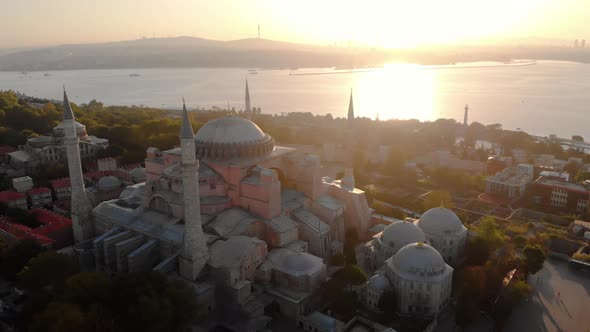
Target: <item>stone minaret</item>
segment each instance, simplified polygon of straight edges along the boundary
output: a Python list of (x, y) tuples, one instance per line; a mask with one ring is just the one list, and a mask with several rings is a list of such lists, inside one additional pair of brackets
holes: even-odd
[(183, 107), (182, 122), (180, 134), (182, 157), (181, 163), (183, 187), (183, 198), (184, 220), (185, 228), (180, 259), (180, 272), (181, 276), (189, 280), (195, 280), (208, 260), (209, 256), (208, 250), (202, 229), (200, 209), (200, 199), (198, 183), (198, 164), (195, 153), (195, 141), (192, 127), (185, 104), (183, 99)]
[(252, 113), (250, 101), (250, 97), (248, 83), (247, 79), (246, 78), (245, 97), (245, 110), (247, 118), (251, 120), (252, 118)]
[(464, 120), (463, 124), (466, 128), (468, 125), (468, 114), (469, 106), (467, 105), (465, 105), (464, 112)]
[(90, 214), (92, 207), (86, 193), (81, 164), (81, 160), (79, 146), (79, 140), (76, 129), (76, 122), (65, 89), (64, 89), (63, 112), (63, 119), (65, 126), (64, 144), (66, 149), (67, 160), (71, 186), (71, 216), (75, 243), (90, 239), (93, 235), (93, 228), (90, 219)]

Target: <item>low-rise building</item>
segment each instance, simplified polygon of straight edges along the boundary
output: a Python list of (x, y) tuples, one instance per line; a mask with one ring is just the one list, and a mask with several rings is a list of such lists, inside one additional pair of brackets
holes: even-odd
[(38, 208), (52, 205), (53, 201), (51, 191), (48, 187), (40, 187), (39, 188), (35, 188), (28, 191), (27, 194), (30, 204), (31, 208)]
[(504, 197), (510, 199), (516, 199), (522, 197), (526, 192), (526, 186), (531, 182), (530, 174), (521, 172), (514, 168), (508, 168), (495, 175), (491, 176), (486, 179), (486, 185), (485, 192), (489, 194)]
[(580, 184), (576, 184), (549, 178), (540, 177), (531, 184), (529, 191), (529, 196), (532, 202), (538, 206), (580, 215), (588, 215), (590, 192), (588, 187)]
[(486, 168), (488, 176), (489, 175), (494, 175), (498, 173), (507, 168), (512, 166), (512, 159), (511, 157), (499, 156), (495, 155), (497, 156), (493, 156), (489, 157), (486, 163)]
[(25, 210), (28, 208), (25, 194), (10, 190), (8, 191), (0, 191), (0, 203), (6, 204), (9, 207), (15, 208), (19, 208)]

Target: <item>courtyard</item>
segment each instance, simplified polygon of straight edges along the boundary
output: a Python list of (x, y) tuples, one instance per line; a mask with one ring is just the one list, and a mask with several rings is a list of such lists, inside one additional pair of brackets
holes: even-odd
[(529, 282), (533, 289), (529, 299), (516, 307), (505, 327), (504, 332), (521, 332), (525, 331), (554, 332), (590, 332), (590, 273), (579, 271), (570, 267), (568, 263), (550, 257), (545, 263), (543, 269), (536, 274), (529, 277)]

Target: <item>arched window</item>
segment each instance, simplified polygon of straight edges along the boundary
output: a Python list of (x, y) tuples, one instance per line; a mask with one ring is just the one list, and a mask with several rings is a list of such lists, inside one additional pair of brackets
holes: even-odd
[(169, 203), (163, 198), (158, 196), (153, 198), (150, 202), (150, 209), (151, 209), (160, 213), (168, 215), (171, 215), (172, 212)]

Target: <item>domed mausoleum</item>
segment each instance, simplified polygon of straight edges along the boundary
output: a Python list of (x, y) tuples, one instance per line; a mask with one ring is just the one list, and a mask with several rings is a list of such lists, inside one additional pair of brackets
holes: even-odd
[(467, 235), (467, 229), (455, 213), (449, 209), (442, 207), (433, 208), (425, 212), (416, 223), (419, 228), (424, 232), (428, 241), (433, 247), (437, 249), (447, 262), (452, 265), (456, 263), (462, 254)]
[(403, 221), (394, 223), (387, 226), (375, 240), (377, 249), (377, 253), (376, 262), (377, 266), (381, 266), (386, 260), (396, 254), (401, 248), (410, 243), (425, 242), (426, 238), (424, 232), (412, 222)]
[(387, 277), (395, 290), (399, 311), (402, 314), (430, 317), (435, 316), (447, 303), (451, 293), (453, 268), (446, 264), (443, 258), (435, 248), (422, 242), (407, 245), (400, 249), (397, 254), (388, 260), (386, 264)]

